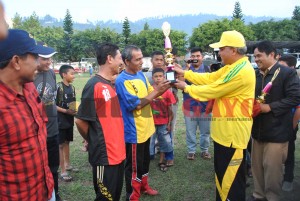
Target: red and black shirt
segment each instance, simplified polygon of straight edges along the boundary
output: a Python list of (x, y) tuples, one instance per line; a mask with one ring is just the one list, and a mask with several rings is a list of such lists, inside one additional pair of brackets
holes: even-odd
[(78, 110), (77, 118), (87, 121), (89, 124), (88, 134), (89, 152), (89, 162), (93, 165), (116, 165), (121, 163), (125, 159), (126, 155), (125, 149), (124, 128), (121, 111), (118, 98), (114, 88), (112, 86), (111, 82), (98, 75), (96, 75), (89, 80), (83, 89), (81, 103)]
[(9, 88), (0, 81), (0, 168), (0, 200), (10, 200), (14, 201), (25, 200), (30, 200), (34, 201), (50, 199), (54, 186), (53, 178), (48, 165), (47, 145), (46, 140), (47, 136), (46, 127), (47, 117), (41, 101), (34, 84), (32, 82), (24, 85), (23, 90), (23, 95), (19, 94), (15, 91)]

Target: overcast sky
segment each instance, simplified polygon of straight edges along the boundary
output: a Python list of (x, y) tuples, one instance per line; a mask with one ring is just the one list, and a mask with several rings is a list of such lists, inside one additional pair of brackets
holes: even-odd
[[(95, 21), (104, 21), (111, 20), (122, 21), (127, 16), (130, 21), (135, 21), (147, 17), (151, 17), (171, 15), (190, 14), (197, 14), (201, 13), (210, 14), (214, 14), (222, 16), (231, 16), (234, 9), (234, 5), (237, 0), (154, 0), (71, 0), (1, 0), (4, 4), (7, 16), (11, 18), (18, 12), (21, 16), (30, 16), (35, 11), (39, 17), (48, 14), (54, 17), (63, 19), (66, 13), (66, 10), (69, 9), (74, 21), (81, 22), (86, 22), (86, 20)], [(290, 18), (295, 7), (296, 6), (300, 6), (300, 0), (286, 0), (278, 2), (274, 0), (239, 0), (242, 9), (243, 15), (262, 16), (268, 16)]]

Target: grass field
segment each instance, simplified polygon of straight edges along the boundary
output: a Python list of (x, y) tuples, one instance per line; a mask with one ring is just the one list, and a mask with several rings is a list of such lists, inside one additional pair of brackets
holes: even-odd
[[(179, 103), (178, 115), (175, 136), (175, 165), (169, 169), (165, 174), (158, 169), (158, 156), (155, 160), (151, 161), (150, 168), (150, 185), (159, 190), (160, 195), (153, 197), (143, 195), (140, 200), (143, 201), (211, 201), (215, 200), (215, 190), (214, 177), (213, 160), (202, 160), (200, 157), (200, 148), (197, 146), (198, 152), (194, 161), (190, 161), (186, 159), (185, 128), (182, 112), (180, 111), (181, 103)], [(82, 139), (75, 126), (74, 131), (74, 141), (71, 145), (71, 163), (81, 171), (74, 173), (70, 173), (74, 179), (74, 181), (68, 183), (59, 181), (59, 188), (60, 194), (63, 200), (72, 201), (92, 201), (95, 197), (92, 181), (91, 167), (88, 162), (88, 153), (81, 151), (82, 143)], [(284, 193), (281, 200), (284, 201), (300, 201), (300, 149), (296, 148), (296, 158), (295, 171), (294, 190), (289, 193)], [(80, 101), (82, 90), (86, 82), (89, 78), (89, 74), (84, 74), (80, 75), (77, 75), (74, 84), (77, 94), (77, 100)], [(250, 186), (247, 190), (247, 198), (250, 194), (253, 186), (252, 183), (252, 179), (249, 179)], [(125, 200), (125, 188), (124, 186), (121, 200)], [(213, 155), (213, 145), (211, 141), (210, 151)], [(298, 139), (295, 147), (299, 147), (300, 143)], [(59, 81), (61, 77), (57, 76), (57, 80)]]

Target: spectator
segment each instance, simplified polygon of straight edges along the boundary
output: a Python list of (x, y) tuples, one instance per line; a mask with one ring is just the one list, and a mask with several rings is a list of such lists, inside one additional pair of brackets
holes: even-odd
[[(58, 138), (59, 130), (58, 132), (57, 110), (55, 101), (57, 90), (56, 81), (56, 77), (54, 71), (50, 67), (52, 63), (52, 56), (56, 53), (54, 49), (49, 47), (50, 50), (48, 54), (39, 54), (38, 60), (37, 75), (34, 81), (36, 87), (39, 94), (40, 98), (44, 104), (46, 112), (48, 118), (47, 127), (47, 140), (48, 162), (49, 166), (53, 176), (56, 196), (56, 200), (61, 200), (61, 199), (58, 193), (58, 179), (59, 157), (59, 149)], [(41, 46), (47, 47), (46, 43), (40, 42), (38, 44), (43, 45)]]
[[(160, 97), (156, 98), (150, 103), (152, 108), (155, 126), (156, 130), (154, 135), (157, 135), (158, 143), (159, 143), (160, 151), (159, 167), (161, 171), (165, 172), (167, 169), (167, 165), (169, 161), (164, 162), (165, 158), (165, 153), (173, 151), (172, 141), (170, 133), (171, 131), (171, 124), (173, 116), (171, 105), (175, 103), (175, 99), (171, 91), (167, 89), (167, 91), (163, 93)], [(156, 88), (157, 85), (165, 81), (165, 71), (161, 68), (154, 68), (152, 72), (153, 88)]]
[(37, 45), (35, 41), (26, 31), (14, 29), (9, 29), (7, 38), (0, 42), (0, 120), (0, 168), (1, 172), (0, 177), (0, 200), (8, 200), (12, 201), (29, 200), (33, 201), (48, 200), (55, 201), (54, 183), (52, 175), (48, 165), (48, 159), (46, 143), (47, 134), (46, 131), (46, 124), (47, 118), (41, 101), (33, 83), (35, 72), (37, 69), (37, 60), (38, 54), (49, 54), (53, 49)]
[[(159, 51), (153, 51), (151, 55), (151, 61), (153, 68), (152, 66), (152, 71), (157, 68), (161, 68), (165, 71), (166, 70), (165, 65), (164, 55), (163, 52)], [(149, 146), (150, 152), (150, 158), (152, 161), (155, 157), (155, 154), (158, 149), (159, 149), (157, 139), (157, 134), (155, 133), (151, 136), (150, 141), (150, 148)], [(147, 77), (147, 78), (150, 84), (152, 85), (153, 83), (152, 76), (152, 72), (147, 72), (143, 74)]]
[[(197, 146), (197, 129), (199, 126), (200, 134), (200, 148), (201, 152), (200, 156), (204, 159), (211, 159), (211, 155), (208, 151), (210, 143), (210, 119), (211, 115), (210, 113), (206, 114), (205, 112), (208, 101), (199, 101), (194, 99), (187, 93), (183, 93), (183, 110), (185, 122), (186, 130), (186, 140), (188, 152), (187, 159), (194, 160)], [(203, 73), (210, 73), (210, 68), (203, 64), (203, 60), (202, 51), (199, 47), (193, 47), (190, 52), (190, 57), (187, 63), (187, 70), (190, 70), (194, 72)], [(186, 84), (191, 84), (188, 80)]]
[(292, 108), (296, 107), (300, 101), (300, 92), (299, 79), (295, 70), (281, 66), (276, 59), (276, 50), (270, 41), (263, 41), (256, 44), (254, 51), (255, 61), (260, 69), (256, 71), (256, 82), (255, 97), (261, 96), (262, 91), (269, 82), (272, 82), (272, 88), (270, 89), (265, 97), (264, 102), (259, 104), (261, 113), (254, 117), (252, 132), (252, 151), (251, 155), (252, 159), (252, 170), (254, 187), (253, 194), (248, 200), (257, 200), (262, 199), (275, 201), (279, 201), (281, 193), (283, 174), (282, 164), (285, 162), (288, 150), (288, 141), (290, 140), (293, 133), (292, 114)]
[(89, 66), (89, 72), (91, 78), (93, 74), (93, 67), (91, 66)]
[[(300, 105), (297, 106), (292, 110), (294, 114), (293, 121), (293, 134), (288, 144), (288, 149), (287, 158), (285, 162), (284, 175), (282, 187), (282, 190), (289, 192), (293, 190), (294, 171), (295, 163), (295, 144), (298, 128), (298, 124), (300, 117)], [(297, 62), (297, 58), (292, 55), (282, 55), (278, 60), (281, 65), (295, 69)]]
[(70, 163), (70, 150), (69, 145), (72, 140), (73, 142), (73, 136), (74, 116), (76, 113), (76, 95), (74, 86), (71, 84), (74, 80), (75, 71), (73, 67), (68, 65), (62, 65), (59, 70), (59, 73), (63, 81), (57, 83), (57, 93), (56, 102), (58, 114), (59, 138), (59, 154), (61, 171), (60, 175), (62, 180), (67, 182), (72, 180), (67, 171), (78, 171), (78, 169), (71, 166)]

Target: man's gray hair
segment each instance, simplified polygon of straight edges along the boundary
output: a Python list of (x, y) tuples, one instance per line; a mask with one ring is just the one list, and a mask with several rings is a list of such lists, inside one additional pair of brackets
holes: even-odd
[(125, 47), (122, 53), (122, 59), (124, 63), (125, 64), (126, 64), (125, 61), (128, 60), (130, 61), (132, 58), (132, 52), (133, 50), (140, 51), (142, 50), (138, 47), (134, 45), (129, 45)]
[(245, 55), (247, 52), (247, 46), (243, 46), (245, 47), (241, 47), (237, 48), (237, 52), (242, 55)]

